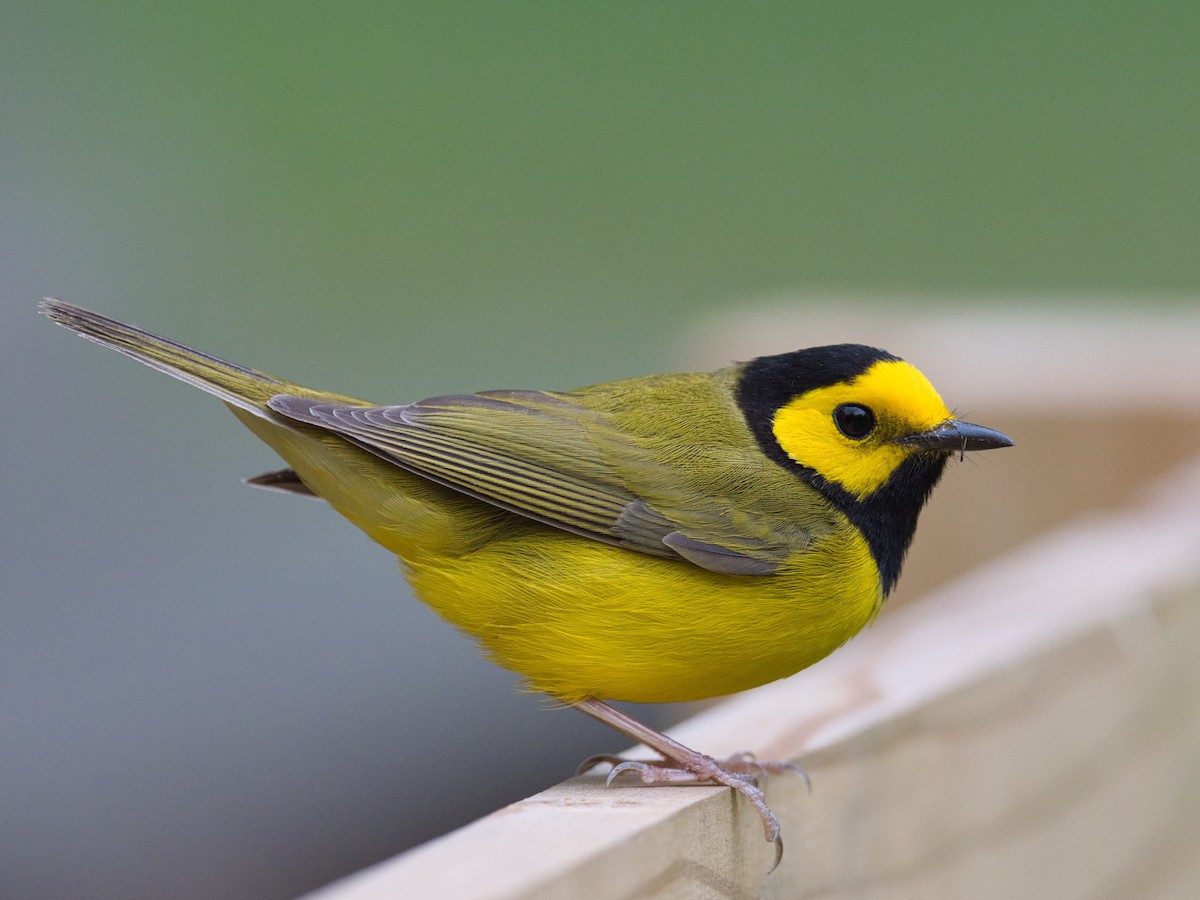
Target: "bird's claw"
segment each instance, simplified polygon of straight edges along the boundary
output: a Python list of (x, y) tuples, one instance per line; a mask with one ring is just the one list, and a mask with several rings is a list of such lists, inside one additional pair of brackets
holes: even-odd
[[(703, 776), (688, 769), (678, 768), (669, 761), (654, 761), (620, 760), (610, 771), (606, 779), (606, 785), (611, 785), (614, 779), (627, 772), (635, 772), (642, 784), (696, 784), (717, 781), (713, 776)], [(727, 775), (733, 779), (752, 784), (756, 783), (753, 774), (728, 771)]]
[(613, 754), (602, 753), (590, 756), (581, 762), (577, 767), (575, 774), (577, 776), (582, 775), (601, 764), (608, 764), (614, 768), (623, 761), (620, 756)]
[[(716, 760), (716, 765), (729, 772), (745, 775), (755, 782), (768, 775), (794, 774), (804, 782), (807, 791), (811, 794), (811, 780), (805, 769), (797, 764), (785, 761), (761, 761), (751, 752), (742, 752), (720, 760)], [(626, 762), (636, 762), (644, 766), (653, 766), (662, 769), (679, 768), (679, 764), (666, 759), (630, 761), (615, 754), (601, 753), (588, 757), (578, 765), (575, 774), (580, 776), (603, 763), (615, 768)], [(653, 783), (663, 779), (655, 779), (644, 783)], [(693, 776), (692, 780), (702, 780)]]
[(767, 805), (764, 793), (756, 782), (765, 775), (794, 771), (808, 783), (807, 775), (798, 767), (790, 763), (759, 762), (751, 754), (741, 754), (722, 762), (690, 749), (665, 735), (638, 722), (601, 700), (587, 698), (576, 703), (575, 708), (631, 738), (644, 744), (662, 757), (661, 761), (624, 760), (605, 753), (586, 760), (580, 768), (585, 770), (601, 762), (608, 762), (612, 767), (606, 779), (608, 786), (625, 772), (635, 773), (642, 784), (668, 783), (675, 784), (715, 783), (731, 788), (751, 802), (759, 814), (766, 840), (775, 847), (775, 858), (771, 871), (779, 865), (783, 850), (779, 820)]
[(805, 769), (797, 764), (786, 761), (766, 760), (760, 760), (751, 752), (742, 752), (721, 760), (716, 761), (718, 765), (729, 771), (752, 774), (760, 778), (767, 775), (773, 775), (794, 774), (804, 782), (807, 791), (811, 794), (811, 780)]
[(757, 761), (749, 754), (740, 754), (727, 760), (718, 761), (704, 756), (691, 765), (672, 760), (650, 761), (624, 760), (609, 754), (599, 754), (584, 761), (580, 768), (581, 772), (606, 761), (613, 766), (606, 778), (606, 786), (611, 786), (614, 780), (627, 773), (635, 774), (642, 784), (691, 784), (714, 783), (729, 787), (746, 797), (755, 807), (762, 821), (765, 839), (776, 847), (776, 857), (772, 870), (777, 866), (782, 857), (782, 843), (778, 818), (766, 804), (764, 793), (758, 785), (758, 780), (765, 775), (796, 773), (808, 784), (808, 778), (803, 769), (790, 763)]

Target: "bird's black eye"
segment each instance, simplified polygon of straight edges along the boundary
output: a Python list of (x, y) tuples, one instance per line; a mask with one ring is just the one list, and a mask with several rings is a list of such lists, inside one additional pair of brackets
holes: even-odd
[(874, 414), (869, 408), (854, 404), (842, 404), (834, 410), (834, 419), (838, 428), (846, 437), (856, 440), (863, 439), (874, 430), (876, 422)]

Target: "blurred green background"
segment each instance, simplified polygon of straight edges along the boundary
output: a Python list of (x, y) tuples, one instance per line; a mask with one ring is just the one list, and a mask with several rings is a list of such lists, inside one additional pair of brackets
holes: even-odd
[(565, 776), (580, 757), (621, 743), (574, 714), (547, 711), (410, 598), (387, 557), (319, 506), (242, 489), (235, 479), (274, 467), (273, 458), (208, 399), (58, 332), (32, 313), (43, 294), (103, 310), (239, 362), (383, 403), (480, 388), (570, 386), (686, 365), (674, 342), (707, 313), (777, 295), (925, 296), (932, 303), (1024, 294), (1160, 296), (1162, 303), (1193, 304), (1200, 289), (1200, 7), (1185, 3), (831, 4), (40, 3), (8, 4), (0, 28), (0, 371), (3, 388), (0, 644), (0, 893), (10, 896), (285, 897), (320, 884)]

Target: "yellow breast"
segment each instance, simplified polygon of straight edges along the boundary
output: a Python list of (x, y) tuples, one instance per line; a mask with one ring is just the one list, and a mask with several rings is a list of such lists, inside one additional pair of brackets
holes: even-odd
[(715, 574), (687, 563), (625, 551), (548, 528), (491, 545), (458, 559), (422, 554), (408, 560), (409, 579), (419, 596), (451, 622), (477, 639), (496, 662), (527, 677), (530, 688), (569, 702), (592, 696), (636, 702), (688, 701), (735, 692), (793, 674), (831, 653), (870, 621), (882, 601), (879, 576), (863, 537), (848, 524), (799, 553), (779, 574), (763, 578)]

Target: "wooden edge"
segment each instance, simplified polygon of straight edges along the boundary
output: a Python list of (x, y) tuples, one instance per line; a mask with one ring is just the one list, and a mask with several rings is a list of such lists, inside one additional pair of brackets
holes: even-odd
[[(884, 734), (938, 701), (1006, 672), (1036, 672), (1038, 660), (1097, 632), (1110, 642), (1143, 640), (1145, 614), (1156, 599), (1200, 584), (1200, 463), (1198, 459), (1159, 484), (1140, 506), (1118, 514), (1074, 522), (892, 614), (885, 610), (877, 624), (814, 669), (725, 701), (671, 731), (680, 741), (716, 756), (750, 748), (762, 758), (793, 759), (813, 766), (849, 754), (850, 780), (871, 778), (860, 766), (864, 736)], [(702, 885), (704, 896), (800, 896), (787, 879), (805, 878), (805, 866), (834, 855), (836, 836), (813, 837), (836, 827), (837, 789), (847, 776), (826, 772), (834, 796), (822, 795), (822, 769), (816, 768), (814, 797), (806, 798), (798, 778), (774, 778), (767, 787), (769, 801), (780, 812), (789, 846), (781, 871), (767, 877), (771, 857), (752, 812), (723, 788), (604, 788), (601, 777), (574, 778), (310, 895), (315, 900), (370, 900), (395, 897), (532, 898), (666, 896), (678, 884)], [(1088, 707), (1104, 706), (1104, 697), (1091, 697)]]

